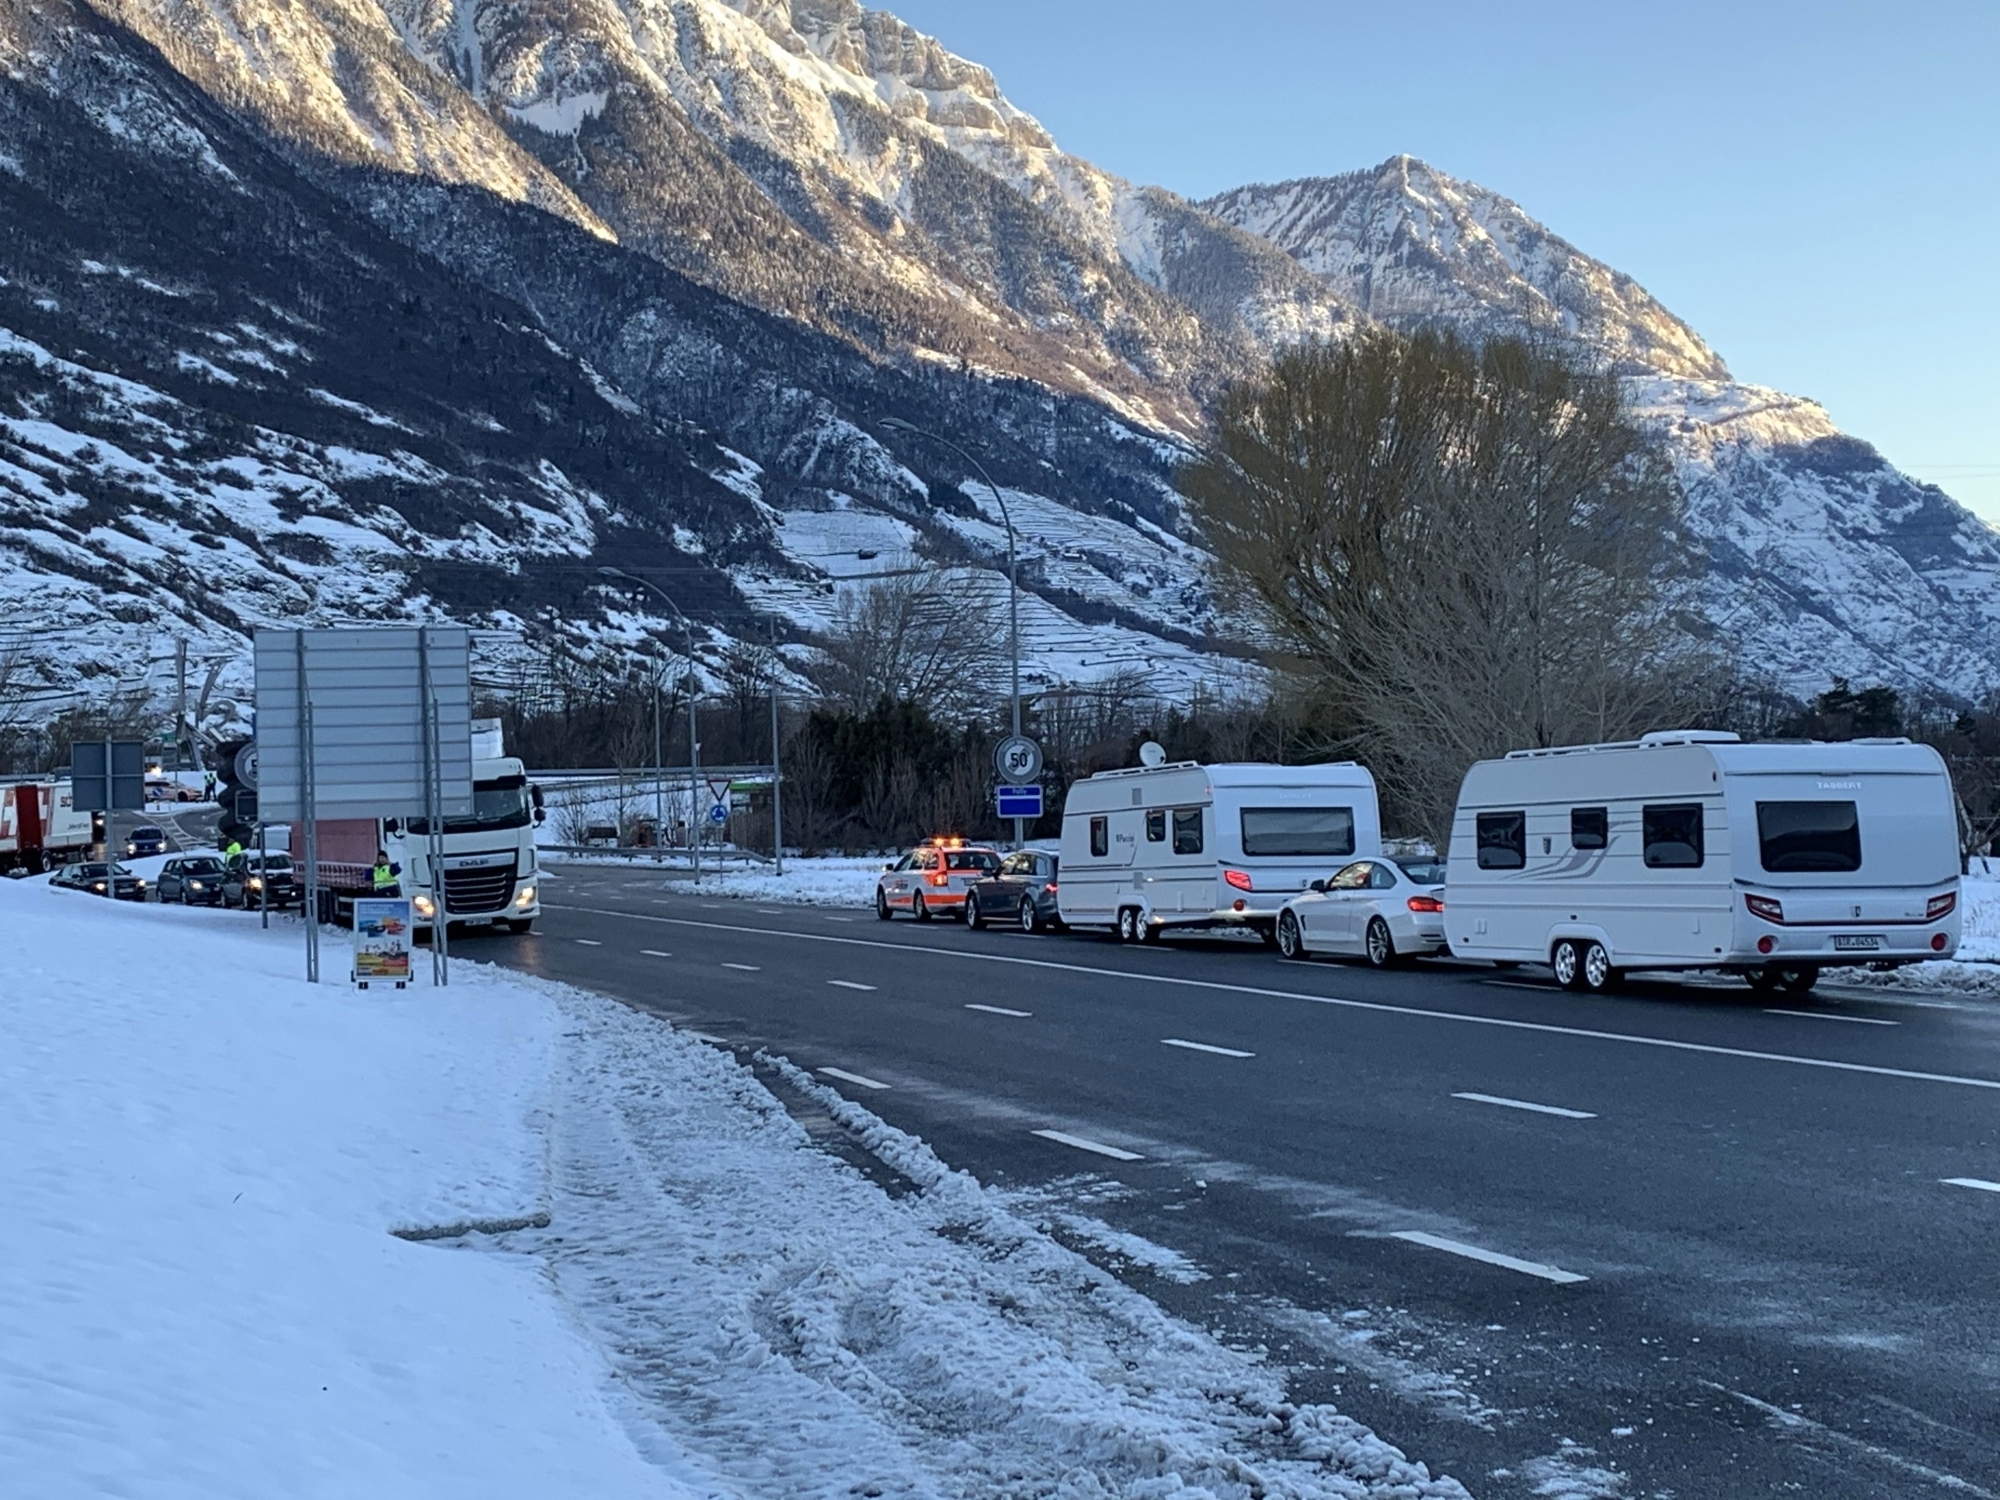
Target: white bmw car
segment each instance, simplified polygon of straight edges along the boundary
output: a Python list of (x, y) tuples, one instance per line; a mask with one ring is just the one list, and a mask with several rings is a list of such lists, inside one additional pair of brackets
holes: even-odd
[(1275, 932), (1279, 952), (1287, 959), (1303, 959), (1315, 953), (1358, 955), (1373, 967), (1384, 967), (1403, 958), (1434, 955), (1445, 950), (1444, 911), (1445, 861), (1431, 857), (1358, 859), (1281, 907)]

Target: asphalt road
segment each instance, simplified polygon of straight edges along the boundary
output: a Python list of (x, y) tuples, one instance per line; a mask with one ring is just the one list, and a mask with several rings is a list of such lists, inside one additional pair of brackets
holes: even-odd
[[(988, 1183), (1016, 1191), (1060, 1233), (1171, 1308), (1293, 1368), (1295, 1400), (1328, 1400), (1484, 1496), (2000, 1495), (2000, 1192), (1948, 1180), (2000, 1183), (2000, 1007), (1967, 995), (1920, 1002), (1847, 992), (1771, 1003), (1740, 986), (1640, 985), (1614, 997), (1572, 997), (1533, 977), (1447, 963), (1379, 974), (1341, 963), (1286, 964), (1251, 942), (1215, 937), (1133, 949), (1101, 939), (875, 921), (873, 913), (714, 901), (633, 871), (571, 868), (547, 880), (542, 928), (530, 939), (466, 937), (455, 950), (579, 984), (647, 1008), (740, 1051), (780, 1051)], [(1064, 1222), (1073, 1211), (1177, 1252), (1207, 1275), (1197, 1281)]]

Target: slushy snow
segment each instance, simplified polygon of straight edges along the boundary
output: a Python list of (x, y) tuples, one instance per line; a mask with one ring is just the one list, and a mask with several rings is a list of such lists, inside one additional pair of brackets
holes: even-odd
[[(903, 1496), (1464, 1497), (1335, 1410), (1287, 1402), (1282, 1371), (1175, 1319), (1014, 1212), (1005, 1200), (779, 1057), (758, 1065), (829, 1112), (899, 1177), (894, 1193), (817, 1147), (749, 1067), (653, 1018), (597, 997), (457, 960), (449, 990), (304, 985), (297, 922), (106, 902), (32, 881), (0, 882), (0, 940), (11, 957), (0, 1025), (0, 1192), (10, 1207), (9, 1274), (0, 1284), (0, 1470), (22, 1494), (148, 1497), (389, 1496)], [(345, 974), (342, 941), (327, 934), (325, 972)]]

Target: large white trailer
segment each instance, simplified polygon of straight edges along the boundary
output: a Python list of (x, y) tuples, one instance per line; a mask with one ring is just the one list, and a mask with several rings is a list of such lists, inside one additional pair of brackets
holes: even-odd
[(1057, 909), (1066, 925), (1113, 928), (1123, 940), (1153, 941), (1167, 928), (1240, 927), (1272, 938), (1279, 909), (1286, 900), (1357, 857), (1382, 853), (1376, 786), (1367, 768), (1351, 763), (1294, 766), (1181, 762), (1097, 773), (1070, 786), (1064, 808)]
[(20, 869), (32, 874), (86, 857), (90, 848), (102, 839), (102, 821), (96, 814), (75, 809), (72, 784), (50, 780), (32, 780), (0, 788), (0, 871)]
[(1728, 733), (1672, 730), (1631, 742), (1518, 752), (1472, 766), (1461, 786), (1448, 856), (1446, 919), (1450, 950), (1459, 957), (1550, 965), (1566, 987), (1602, 991), (1630, 970), (1720, 970), (1740, 974), (1756, 986), (1807, 991), (1825, 966), (1908, 963), (1950, 957), (1958, 945), (1961, 917), (1955, 805), (1946, 768), (1934, 749), (1902, 739), (1823, 743), (1745, 743)]

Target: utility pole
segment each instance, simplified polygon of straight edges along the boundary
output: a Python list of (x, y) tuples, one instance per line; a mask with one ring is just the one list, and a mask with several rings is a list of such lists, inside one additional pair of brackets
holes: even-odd
[(690, 793), (689, 848), (695, 884), (699, 884), (701, 876), (699, 857), (699, 748), (696, 703), (697, 682), (691, 621), (670, 596), (650, 581), (608, 565), (597, 568), (598, 576), (634, 584), (653, 593), (672, 609), (683, 625), (686, 634), (688, 665), (688, 712), (690, 747)]
[(663, 848), (666, 834), (664, 815), (664, 774), (662, 740), (662, 718), (661, 707), (662, 675), (656, 666), (653, 685), (653, 729), (655, 808), (656, 817), (654, 834), (656, 849)]
[(782, 790), (778, 668), (780, 660), (776, 647), (776, 620), (774, 616), (770, 622), (770, 704), (772, 759), (772, 797), (774, 844), (774, 873), (782, 877), (783, 871)]
[[(1020, 680), (1020, 644), (1018, 618), (1017, 540), (1010, 513), (1003, 494), (982, 465), (969, 453), (957, 444), (899, 418), (887, 417), (879, 424), (886, 429), (925, 438), (956, 453), (975, 470), (991, 491), (1001, 512), (1006, 531), (1009, 585), (1011, 700), (1011, 732), (1016, 739), (1022, 736)], [(1014, 822), (1014, 849), (1021, 850), (1025, 841), (1025, 820), (1016, 816)]]
[(174, 738), (174, 754), (173, 769), (177, 773), (183, 769), (182, 753), (183, 735), (189, 735), (187, 721), (187, 642), (184, 636), (176, 640), (177, 705)]

